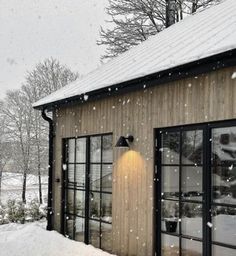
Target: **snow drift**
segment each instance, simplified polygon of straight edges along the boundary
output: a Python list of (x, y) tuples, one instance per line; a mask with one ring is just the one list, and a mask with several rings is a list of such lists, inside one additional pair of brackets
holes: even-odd
[(66, 256), (111, 256), (111, 254), (105, 252), (90, 245), (86, 245), (80, 242), (76, 242), (66, 238), (55, 231), (47, 231), (43, 228), (41, 224), (37, 223), (24, 225), (18, 224), (12, 224), (4, 225), (0, 226), (0, 256)]

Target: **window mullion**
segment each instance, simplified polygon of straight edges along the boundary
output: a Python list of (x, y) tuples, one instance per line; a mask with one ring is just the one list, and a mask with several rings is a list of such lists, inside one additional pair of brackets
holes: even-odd
[[(161, 191), (162, 177), (162, 154), (160, 149), (162, 148), (162, 134), (161, 130), (157, 130), (156, 133), (157, 144), (155, 152), (155, 163), (154, 170), (155, 174), (154, 175), (156, 184), (155, 187), (155, 201), (156, 207), (155, 216), (156, 214), (155, 223), (155, 256), (160, 255), (161, 255), (161, 246), (162, 242), (161, 229), (161, 195), (162, 189)], [(157, 168), (157, 172), (155, 172), (155, 168)]]
[(101, 194), (102, 188), (102, 168), (103, 156), (102, 152), (103, 146), (103, 136), (101, 136), (101, 142), (100, 147), (101, 145), (100, 154), (101, 152), (100, 159), (101, 159), (100, 162), (101, 160), (100, 165), (100, 213), (99, 228), (99, 235), (100, 233), (99, 242), (99, 248), (101, 248), (101, 234), (102, 236), (101, 229), (101, 224), (102, 208), (102, 192)]
[(89, 188), (90, 180), (90, 138), (89, 136), (86, 140), (86, 170), (85, 193), (85, 243), (88, 244), (89, 244), (89, 216), (90, 198), (90, 186)]
[(211, 230), (207, 223), (212, 221), (211, 220), (211, 139), (211, 130), (207, 124), (204, 128), (203, 133), (203, 181), (204, 193), (203, 197), (204, 201), (203, 222), (203, 256), (211, 256), (211, 245), (212, 241), (211, 236)]
[[(182, 130), (180, 130), (179, 149), (180, 152), (179, 157), (179, 218), (182, 220), (182, 205), (181, 201), (182, 197), (182, 165), (182, 145), (183, 137), (182, 139), (183, 134)], [(182, 221), (179, 221), (178, 220), (179, 226), (179, 255), (181, 256), (182, 254)]]

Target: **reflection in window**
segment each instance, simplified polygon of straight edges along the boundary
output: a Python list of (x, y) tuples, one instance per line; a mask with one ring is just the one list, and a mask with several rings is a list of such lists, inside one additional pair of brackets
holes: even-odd
[(182, 179), (181, 186), (182, 184), (182, 195), (185, 199), (189, 199), (193, 200), (202, 201), (202, 195), (203, 191), (202, 182), (203, 179), (202, 174), (202, 167), (196, 166), (188, 166), (186, 167), (182, 167), (182, 171), (181, 175)]
[(202, 243), (197, 241), (186, 239), (182, 239), (182, 255), (187, 256), (200, 256), (204, 255), (202, 253)]
[(101, 225), (101, 231), (102, 229), (101, 236), (101, 248), (107, 251), (112, 251), (112, 226), (111, 224), (103, 223)]
[(75, 196), (75, 202), (76, 214), (80, 216), (85, 216), (85, 191), (81, 191), (77, 190)]
[(235, 204), (236, 198), (236, 127), (228, 127), (222, 128), (213, 129), (212, 134), (212, 169), (213, 191), (213, 197), (217, 203), (222, 203)]
[(105, 192), (105, 191), (108, 192), (112, 192), (112, 165), (103, 165), (102, 168), (102, 179), (101, 190)]
[[(93, 136), (74, 139), (69, 139), (65, 141), (65, 160), (66, 168), (63, 168), (65, 175), (65, 235), (72, 239), (79, 241), (88, 242), (97, 247), (102, 248), (107, 251), (111, 251), (112, 247), (111, 240), (112, 218), (112, 161), (113, 157), (112, 142), (112, 135), (103, 135), (99, 136)], [(87, 154), (88, 148), (90, 152)]]
[(111, 222), (112, 214), (112, 195), (110, 194), (103, 193), (102, 195), (102, 199), (101, 204), (102, 202), (101, 209), (102, 207), (101, 212), (102, 221), (103, 220), (107, 222)]
[(70, 183), (74, 183), (74, 177), (75, 173), (74, 172), (75, 166), (71, 164), (69, 164), (68, 167), (68, 182)]
[(173, 198), (178, 199), (179, 195), (179, 167), (165, 166), (162, 169), (162, 197), (165, 198)]
[[(161, 134), (162, 148), (160, 149), (162, 157), (161, 168), (161, 198), (162, 196), (161, 209), (162, 255), (171, 256), (173, 255), (198, 256), (202, 255), (202, 218), (203, 175), (203, 155), (202, 150), (203, 134), (202, 130), (192, 130), (184, 131), (182, 130), (178, 132), (162, 132)], [(184, 235), (187, 239), (182, 239)], [(195, 239), (199, 240), (198, 242), (193, 240)]]
[(213, 245), (212, 250), (212, 256), (235, 256), (235, 249), (232, 249), (224, 247)]
[(194, 237), (202, 238), (202, 206), (201, 204), (189, 203), (183, 203), (182, 206), (182, 215), (181, 222), (182, 230), (182, 234)]
[(162, 234), (161, 239), (162, 243), (161, 247), (162, 251), (162, 256), (178, 256), (180, 255), (179, 246), (179, 239), (178, 237)]
[(76, 163), (85, 163), (86, 161), (86, 138), (80, 138), (76, 140)]
[(212, 211), (213, 215), (212, 219), (213, 225), (213, 231), (212, 229), (213, 235), (213, 241), (219, 242), (231, 245), (235, 245), (236, 239), (236, 208), (221, 206), (215, 206)]
[(66, 194), (67, 198), (67, 203), (66, 208), (67, 212), (73, 214), (74, 212), (74, 190), (70, 189), (68, 189)]
[(107, 135), (109, 136), (103, 136), (102, 145), (103, 162), (105, 163), (109, 163), (113, 162), (113, 158), (112, 141), (112, 135)]
[(90, 166), (90, 190), (96, 191), (100, 191), (101, 175), (101, 165), (99, 164), (94, 164)]
[(101, 162), (101, 137), (99, 136), (97, 137), (91, 137), (90, 142), (90, 159), (91, 163), (97, 163)]
[(85, 167), (87, 167), (83, 164), (77, 164), (76, 167), (75, 178), (76, 186), (79, 188), (84, 189), (85, 187), (85, 178), (86, 172)]
[(162, 164), (179, 164), (179, 153), (180, 133), (178, 132), (164, 132), (162, 136), (162, 149), (161, 147), (162, 155)]
[(100, 245), (100, 222), (98, 221), (94, 221), (90, 220), (89, 225), (89, 243), (93, 245), (94, 247), (98, 247), (99, 249)]
[(83, 218), (76, 217), (75, 222), (75, 240), (78, 241), (82, 241), (83, 243), (84, 239), (85, 225), (85, 219)]
[(67, 215), (66, 218), (66, 233), (65, 235), (71, 239), (74, 239), (74, 216), (70, 215)]
[[(198, 130), (194, 130), (188, 127), (177, 127), (175, 132), (173, 128), (160, 131), (157, 138), (162, 142), (158, 152), (161, 152), (161, 196), (162, 200), (161, 205), (161, 217), (158, 211), (158, 216), (161, 220), (162, 250), (161, 256), (166, 255), (170, 255), (199, 256), (203, 255), (203, 241), (206, 241), (206, 254), (208, 254), (208, 249), (212, 248), (212, 254), (208, 256), (220, 256), (224, 255), (231, 256), (236, 255), (236, 145), (236, 126), (219, 128), (214, 128), (215, 124), (205, 124), (207, 125), (198, 126)], [(209, 236), (203, 232), (205, 227), (212, 234)]]
[[(109, 230), (103, 232), (102, 228), (107, 226), (110, 229), (112, 221), (112, 154), (112, 138), (111, 134), (106, 136), (98, 137), (91, 137), (90, 152), (92, 159), (90, 166), (90, 194), (89, 217), (90, 235), (91, 243), (95, 244), (99, 244), (99, 247), (107, 251), (111, 251), (111, 238), (108, 239)], [(95, 234), (99, 236), (98, 238), (95, 238)], [(107, 240), (103, 239), (107, 236)], [(100, 145), (100, 148), (97, 146)]]
[(203, 134), (202, 130), (191, 130), (193, 131), (188, 131), (182, 132), (182, 164), (199, 165), (203, 163), (202, 143)]
[(99, 219), (100, 217), (100, 193), (92, 192), (90, 192), (90, 217), (93, 219)]
[(167, 232), (170, 233), (179, 233), (179, 203), (178, 201), (174, 201), (162, 200), (162, 230)]
[(229, 166), (236, 163), (236, 127), (227, 127), (225, 128), (221, 128), (213, 129), (212, 134), (212, 162), (213, 166), (220, 165), (227, 165)]
[(74, 163), (75, 159), (75, 139), (70, 139), (68, 142), (68, 162), (70, 163)]

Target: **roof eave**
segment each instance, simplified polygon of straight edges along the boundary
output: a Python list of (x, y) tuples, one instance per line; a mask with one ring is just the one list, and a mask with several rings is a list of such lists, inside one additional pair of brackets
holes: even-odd
[[(86, 93), (88, 97), (88, 101), (100, 99), (105, 97), (117, 95), (128, 92), (143, 89), (145, 83), (145, 88), (147, 88), (165, 83), (174, 81), (206, 73), (228, 67), (236, 65), (236, 49), (228, 51), (205, 58), (182, 65), (169, 69), (145, 76), (135, 79), (110, 86), (106, 87)], [(82, 94), (56, 101), (46, 104), (34, 107), (36, 109), (41, 110), (46, 109), (50, 111), (55, 108), (61, 107), (66, 104), (77, 104), (85, 102), (84, 98), (84, 94)]]

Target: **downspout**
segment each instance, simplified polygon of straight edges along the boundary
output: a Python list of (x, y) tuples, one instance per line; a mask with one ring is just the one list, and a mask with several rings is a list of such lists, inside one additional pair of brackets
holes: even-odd
[(53, 221), (52, 216), (53, 218), (53, 209), (52, 205), (53, 197), (52, 191), (53, 183), (52, 185), (53, 179), (53, 139), (54, 135), (53, 120), (49, 117), (46, 114), (46, 109), (45, 107), (42, 111), (42, 118), (49, 123), (49, 159), (48, 164), (49, 162), (48, 169), (48, 198), (47, 217), (47, 230), (52, 230), (53, 228), (53, 224), (52, 226)]

